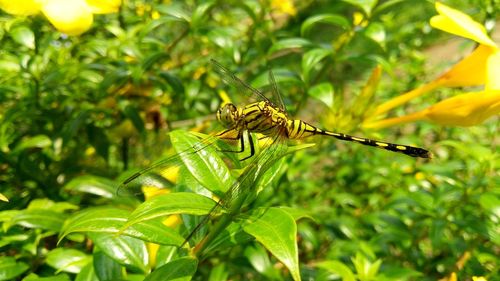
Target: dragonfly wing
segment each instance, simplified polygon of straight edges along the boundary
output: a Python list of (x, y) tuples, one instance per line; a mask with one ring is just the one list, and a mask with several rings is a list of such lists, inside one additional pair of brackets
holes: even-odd
[(200, 230), (207, 223), (213, 218), (223, 213), (224, 212), (230, 216), (238, 215), (237, 213), (248, 199), (255, 196), (257, 184), (264, 173), (279, 159), (286, 153), (286, 140), (281, 136), (283, 135), (279, 133), (272, 137), (269, 137), (264, 145), (265, 149), (262, 150), (258, 156), (254, 158), (250, 164), (248, 164), (243, 172), (234, 182), (231, 187), (211, 210), (208, 215), (204, 217), (200, 223), (194, 228), (186, 238), (183, 245), (189, 242)]
[[(206, 169), (219, 169), (218, 165), (220, 166), (223, 161), (218, 159), (210, 158), (210, 156), (215, 154), (215, 151), (207, 151), (215, 149), (215, 143), (221, 140), (215, 134), (198, 140), (191, 144), (184, 138), (182, 141), (176, 140), (184, 135), (174, 132), (171, 133), (172, 143), (177, 142), (182, 144), (174, 144), (175, 148), (182, 151), (173, 156), (163, 159), (129, 177), (118, 187), (117, 192), (118, 196), (135, 196), (143, 194), (143, 186), (159, 188), (172, 187), (174, 184), (168, 180), (176, 177), (180, 167), (184, 165), (190, 170), (205, 171), (209, 176), (211, 172)], [(229, 181), (229, 171), (226, 175), (221, 175), (214, 173), (214, 177), (220, 176), (221, 179), (216, 179), (209, 182), (218, 181)], [(208, 183), (204, 183), (202, 178), (199, 182), (207, 188)], [(192, 140), (197, 138), (191, 137)], [(204, 169), (203, 167), (209, 167)], [(200, 168), (199, 165), (203, 166)]]
[(286, 110), (284, 102), (282, 96), (279, 91), (274, 75), (271, 69), (269, 69), (269, 82), (271, 87), (271, 91), (273, 95), (273, 99), (276, 101), (277, 105), (282, 111), (286, 113)]
[(261, 92), (239, 78), (232, 72), (228, 69), (215, 60), (211, 58), (211, 63), (215, 71), (219, 76), (226, 84), (231, 86), (238, 90), (241, 93), (247, 96), (255, 98), (258, 100), (263, 100), (268, 102), (274, 105), (274, 103)]

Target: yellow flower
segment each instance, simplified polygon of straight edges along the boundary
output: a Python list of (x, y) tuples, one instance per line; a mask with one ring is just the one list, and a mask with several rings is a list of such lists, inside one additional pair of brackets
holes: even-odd
[(487, 92), (486, 91), (461, 94), (444, 100), (433, 105), (428, 108), (418, 112), (399, 117), (386, 119), (365, 124), (365, 128), (381, 128), (403, 123), (421, 120), (426, 120), (434, 122), (441, 125), (458, 126), (473, 126), (481, 123), (488, 118), (500, 113), (500, 90)]
[(38, 13), (40, 9), (40, 5), (39, 0), (19, 0), (15, 1), (9, 0), (0, 0), (0, 9), (1, 9), (10, 14), (22, 16), (29, 15), (33, 15)]
[(401, 123), (425, 119), (444, 125), (468, 126), (477, 125), (490, 117), (499, 113), (499, 98), (498, 90), (500, 90), (500, 50), (486, 33), (486, 29), (480, 24), (461, 12), (436, 2), (436, 9), (439, 15), (433, 17), (430, 22), (433, 27), (473, 40), (480, 44), (471, 54), (456, 64), (449, 70), (436, 79), (413, 90), (390, 100), (378, 106), (372, 116), (380, 115), (421, 95), (439, 87), (447, 87), (484, 86), (484, 91), (473, 93), (462, 94), (442, 101), (422, 111), (395, 118), (391, 118), (379, 121), (366, 120), (363, 126), (367, 128), (381, 128)]
[(473, 276), (472, 279), (474, 281), (487, 281), (487, 279), (485, 277), (481, 276)]
[(272, 0), (271, 3), (271, 7), (277, 11), (282, 14), (287, 14), (291, 16), (295, 16), (297, 13), (296, 9), (292, 0)]
[(20, 1), (0, 0), (0, 8), (6, 12), (15, 15), (33, 15), (42, 12), (56, 29), (68, 35), (77, 35), (81, 34), (89, 29), (93, 21), (93, 14), (112, 13), (118, 11), (121, 4), (121, 0), (104, 0), (100, 1), (94, 0), (24, 0)]

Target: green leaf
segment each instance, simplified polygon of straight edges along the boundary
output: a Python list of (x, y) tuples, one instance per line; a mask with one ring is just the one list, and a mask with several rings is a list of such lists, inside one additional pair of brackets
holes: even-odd
[(245, 248), (245, 255), (256, 271), (260, 273), (266, 277), (270, 280), (280, 280), (280, 274), (271, 262), (267, 253), (262, 246), (258, 245), (256, 246), (250, 246)]
[(340, 15), (330, 14), (318, 14), (320, 15), (315, 15), (308, 18), (302, 23), (301, 28), (301, 36), (306, 36), (309, 32), (316, 24), (321, 23), (329, 24), (338, 26), (346, 30), (351, 28), (351, 25), (349, 21), (346, 17)]
[(73, 179), (64, 186), (64, 191), (75, 191), (85, 193), (93, 194), (102, 197), (107, 198), (111, 198), (115, 197), (116, 193), (117, 184), (113, 181), (103, 177), (94, 176), (90, 175), (84, 175)]
[(310, 82), (310, 78), (311, 70), (316, 67), (321, 60), (332, 53), (332, 51), (328, 49), (319, 48), (315, 48), (305, 53), (302, 59), (302, 75), (307, 86)]
[(205, 215), (217, 204), (212, 200), (204, 196), (195, 193), (181, 192), (169, 193), (156, 196), (138, 206), (136, 210), (132, 213), (124, 227), (124, 229), (135, 224), (160, 217), (164, 217), (168, 215), (177, 214)]
[(375, 22), (371, 22), (369, 26), (364, 30), (364, 35), (380, 45), (383, 48), (385, 48), (386, 34), (385, 29), (383, 24)]
[[(209, 146), (203, 149), (203, 153), (183, 153), (181, 158), (186, 167), (199, 183), (209, 190), (214, 191), (219, 191), (223, 192), (227, 191), (233, 182), (230, 171), (213, 146)], [(191, 150), (200, 145), (200, 140), (192, 134), (182, 130), (177, 130), (170, 133), (171, 142), (173, 146), (178, 153)]]
[(48, 210), (40, 210), (23, 210), (14, 216), (10, 222), (11, 225), (20, 225), (27, 228), (38, 228), (55, 231), (59, 231), (61, 228), (67, 215), (52, 211)]
[(347, 3), (349, 3), (361, 9), (366, 15), (370, 15), (372, 10), (376, 4), (377, 4), (378, 0), (341, 0)]
[(482, 194), (479, 199), (479, 203), (481, 207), (493, 213), (495, 216), (500, 217), (500, 197), (492, 193), (485, 193), (487, 194)]
[(75, 117), (72, 117), (70, 121), (64, 123), (64, 127), (61, 133), (61, 135), (63, 139), (63, 144), (66, 145), (68, 141), (72, 139), (77, 133), (79, 130), (85, 123), (89, 117), (91, 113), (87, 110), (83, 110), (77, 113), (79, 114)]
[(309, 40), (302, 38), (289, 38), (278, 41), (272, 45), (268, 52), (269, 55), (272, 55), (278, 52), (282, 53), (290, 50), (294, 50), (303, 49), (308, 47), (312, 45), (312, 44)]
[(206, 23), (203, 22), (204, 18), (205, 18), (208, 11), (214, 6), (215, 2), (211, 1), (205, 1), (198, 5), (197, 5), (191, 17), (191, 26), (193, 29), (197, 29), (201, 27), (205, 26)]
[(118, 236), (110, 234), (92, 233), (88, 235), (101, 250), (107, 255), (119, 263), (126, 266), (134, 271), (140, 271), (141, 273), (145, 273), (149, 270), (146, 265), (148, 264), (148, 254), (146, 246), (144, 242), (135, 238), (124, 236)]
[(356, 269), (356, 272), (360, 280), (375, 280), (382, 261), (382, 260), (379, 259), (372, 263), (365, 256), (359, 252), (357, 252), (355, 258), (351, 258), (352, 261)]
[(25, 26), (20, 26), (11, 30), (10, 34), (13, 39), (18, 43), (30, 49), (35, 49), (35, 36), (33, 31), (27, 27)]
[(54, 268), (59, 272), (63, 271), (71, 273), (79, 273), (83, 267), (89, 263), (91, 259), (91, 257), (82, 252), (75, 249), (57, 248), (47, 253), (47, 264)]
[(197, 260), (190, 257), (184, 257), (172, 261), (158, 268), (151, 273), (144, 281), (181, 281), (185, 280), (187, 281), (191, 280), (197, 269)]
[(175, 93), (180, 94), (184, 94), (185, 90), (182, 81), (177, 76), (167, 71), (160, 71), (159, 74), (159, 76), (163, 78), (170, 86)]
[(79, 232), (87, 232), (108, 233), (113, 234), (120, 233), (146, 241), (167, 245), (180, 245), (185, 239), (172, 229), (164, 225), (158, 220), (151, 220), (138, 222), (132, 226), (122, 229), (130, 212), (122, 209), (105, 207), (107, 208), (90, 208), (76, 214), (68, 219), (60, 233), (59, 242), (66, 236), (72, 233)]
[(355, 275), (354, 274), (348, 266), (343, 263), (339, 261), (333, 260), (329, 260), (320, 262), (314, 264), (315, 267), (321, 268), (326, 270), (329, 272), (339, 275), (342, 279), (342, 281), (356, 281)]
[(48, 136), (44, 135), (38, 135), (34, 136), (25, 138), (13, 149), (12, 154), (16, 154), (24, 150), (32, 148), (43, 148), (48, 147), (53, 144), (51, 140)]
[(279, 209), (286, 212), (287, 213), (292, 216), (295, 221), (297, 221), (303, 218), (307, 218), (313, 221), (315, 221), (315, 220), (310, 213), (310, 212), (303, 208), (295, 208), (284, 206), (280, 206)]
[(174, 2), (169, 5), (158, 5), (157, 8), (160, 12), (169, 16), (174, 19), (180, 21), (188, 22), (192, 19), (190, 19), (191, 16), (181, 3), (176, 3)]
[[(296, 73), (286, 69), (273, 69), (272, 71), (275, 78), (277, 84), (283, 83), (287, 83), (297, 85), (302, 85), (303, 83), (302, 82)], [(269, 83), (268, 76), (269, 78), (269, 73), (268, 71), (264, 71), (264, 72), (257, 76), (251, 83), (252, 86), (256, 88), (262, 88), (268, 86), (269, 88)]]
[(20, 275), (30, 268), (29, 267), (26, 263), (22, 262), (16, 262), (15, 258), (11, 257), (0, 257), (0, 280), (12, 280), (16, 277)]
[(94, 275), (100, 280), (123, 280), (122, 268), (120, 264), (116, 261), (101, 251), (96, 251), (93, 255), (93, 272), (95, 269)]
[(330, 82), (324, 82), (326, 83), (321, 83), (314, 86), (309, 89), (308, 94), (310, 96), (324, 103), (327, 107), (332, 108), (333, 108), (334, 104), (334, 89)]
[(271, 208), (264, 210), (264, 214), (256, 212), (250, 217), (248, 224), (243, 227), (245, 232), (246, 232), (254, 237), (279, 260), (289, 269), (294, 280), (300, 280), (300, 275), (298, 259), (298, 253), (296, 235), (297, 237), (297, 227), (295, 222), (292, 217), (284, 211), (277, 208)]
[(69, 276), (66, 274), (59, 274), (54, 276), (46, 277), (40, 277), (33, 273), (32, 273), (21, 280), (26, 281), (69, 281), (71, 280)]
[(110, 279), (99, 279), (96, 274), (94, 270), (94, 264), (92, 263), (87, 263), (89, 264), (85, 265), (75, 278), (75, 281), (93, 281), (108, 280), (112, 280)]

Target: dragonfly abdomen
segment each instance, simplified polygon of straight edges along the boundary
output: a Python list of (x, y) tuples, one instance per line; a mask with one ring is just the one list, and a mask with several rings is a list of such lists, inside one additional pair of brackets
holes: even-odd
[(289, 120), (287, 124), (288, 130), (288, 137), (292, 139), (300, 139), (316, 135), (322, 135), (331, 136), (340, 140), (360, 143), (361, 144), (395, 152), (402, 153), (414, 157), (431, 158), (432, 154), (428, 151), (424, 149), (416, 147), (405, 145), (390, 143), (359, 137), (352, 136), (345, 134), (326, 131), (313, 126), (301, 120)]

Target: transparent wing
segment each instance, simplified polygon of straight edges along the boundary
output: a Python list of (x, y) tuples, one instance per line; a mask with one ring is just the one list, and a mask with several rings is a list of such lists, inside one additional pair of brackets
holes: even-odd
[(197, 232), (214, 217), (224, 213), (229, 216), (233, 216), (239, 212), (242, 206), (256, 195), (257, 184), (263, 174), (279, 159), (283, 156), (286, 151), (286, 140), (282, 137), (283, 133), (279, 132), (272, 137), (268, 137), (263, 149), (258, 156), (253, 158), (251, 163), (246, 166), (243, 172), (234, 182), (229, 189), (219, 201), (191, 232), (186, 238), (182, 246), (190, 241)]
[(255, 98), (258, 100), (263, 100), (269, 102), (273, 106), (282, 109), (284, 113), (285, 108), (282, 99), (277, 90), (276, 82), (274, 80), (274, 75), (272, 78), (274, 82), (270, 82), (273, 88), (273, 101), (267, 97), (260, 91), (254, 88), (239, 78), (232, 72), (228, 69), (215, 60), (211, 58), (211, 62), (214, 69), (223, 81), (227, 84), (237, 89), (241, 93), (247, 96)]
[(273, 95), (273, 98), (276, 102), (278, 106), (284, 114), (285, 112), (286, 114), (286, 110), (284, 102), (282, 96), (279, 92), (275, 78), (273, 73), (271, 69), (269, 69), (269, 82), (271, 87), (271, 91)]
[[(188, 160), (193, 169), (200, 169), (209, 174), (212, 171), (206, 171), (211, 167), (216, 170), (214, 163), (221, 164), (222, 160), (212, 159), (206, 159), (206, 155), (216, 155), (215, 147), (228, 145), (220, 139), (218, 135), (211, 135), (201, 139), (193, 138), (189, 140), (185, 138), (180, 141), (173, 138), (184, 136), (175, 131), (171, 132), (172, 143), (176, 142), (183, 143), (183, 148), (181, 145), (173, 146), (177, 149), (183, 149), (179, 153), (161, 160), (129, 177), (117, 188), (117, 196), (135, 196), (143, 194), (143, 186), (159, 188), (172, 187), (174, 184), (168, 179), (175, 178), (179, 167), (186, 164)], [(204, 160), (206, 164), (201, 168), (196, 166), (196, 160), (202, 164)], [(203, 167), (210, 167), (204, 169)]]

